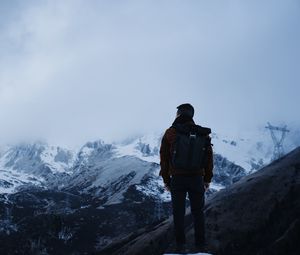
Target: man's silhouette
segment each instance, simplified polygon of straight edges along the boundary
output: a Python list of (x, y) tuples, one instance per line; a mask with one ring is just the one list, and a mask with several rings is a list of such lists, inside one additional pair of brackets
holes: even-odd
[[(193, 106), (189, 104), (183, 104), (177, 107), (177, 111), (176, 118), (171, 127), (167, 129), (162, 139), (160, 151), (160, 164), (161, 168), (160, 175), (162, 176), (166, 189), (171, 192), (176, 243), (178, 252), (184, 252), (186, 240), (184, 230), (185, 202), (187, 192), (189, 197), (194, 223), (194, 239), (196, 250), (202, 251), (205, 245), (204, 216), (203, 212), (204, 202), (204, 193), (209, 188), (213, 173), (213, 153), (209, 135), (210, 129), (196, 125), (193, 120), (194, 112)], [(202, 153), (194, 143), (196, 136), (201, 145), (201, 140), (206, 141), (202, 149), (206, 153)], [(186, 134), (186, 145), (182, 142), (183, 145), (179, 145), (183, 138), (179, 137), (184, 130)], [(175, 155), (180, 149), (182, 158), (177, 160)], [(184, 159), (183, 154), (186, 154), (187, 167), (179, 167), (179, 165), (184, 166)], [(194, 158), (201, 154), (203, 159), (195, 160)], [(203, 162), (195, 166), (195, 162)], [(179, 146), (187, 146), (184, 148), (177, 148)], [(194, 151), (198, 149), (199, 151)]]

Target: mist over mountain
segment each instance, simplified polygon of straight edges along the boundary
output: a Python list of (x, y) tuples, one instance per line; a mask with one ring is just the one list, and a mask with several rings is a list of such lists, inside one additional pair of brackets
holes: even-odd
[(9, 142), (33, 138), (45, 138), (52, 144), (63, 146), (79, 146), (100, 137), (109, 143), (137, 133), (149, 133), (162, 130), (170, 125), (175, 118), (176, 106), (189, 101), (195, 108), (195, 121), (201, 125), (211, 127), (215, 132), (235, 136), (244, 131), (248, 132), (264, 125), (267, 120), (273, 123), (284, 121), (290, 126), (300, 125), (294, 111), (298, 108), (299, 81), (300, 35), (296, 32), (300, 23), (299, 4), (297, 0), (288, 0), (283, 3), (270, 0), (245, 2), (241, 1), (219, 3), (193, 0), (188, 2), (177, 1), (153, 2), (129, 1), (116, 4), (108, 2), (86, 1), (82, 0), (72, 1), (46, 0), (38, 1), (1, 1), (0, 34), (0, 140)]

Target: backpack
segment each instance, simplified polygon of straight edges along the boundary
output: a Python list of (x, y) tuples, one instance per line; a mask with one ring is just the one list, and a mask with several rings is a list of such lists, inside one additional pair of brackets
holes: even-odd
[(183, 170), (187, 172), (198, 170), (204, 167), (207, 161), (207, 150), (209, 145), (211, 145), (211, 139), (208, 135), (211, 133), (211, 129), (202, 127), (198, 125), (176, 124), (172, 126), (176, 131), (176, 140), (173, 148), (171, 160), (172, 165), (174, 169), (178, 169)]

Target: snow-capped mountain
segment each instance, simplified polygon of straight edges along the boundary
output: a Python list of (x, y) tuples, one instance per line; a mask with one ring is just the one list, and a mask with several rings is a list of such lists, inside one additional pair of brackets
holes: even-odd
[[(131, 185), (141, 185), (141, 182), (149, 175), (156, 179), (157, 189), (155, 196), (160, 196), (158, 185), (164, 186), (163, 185), (158, 176), (158, 171), (159, 169), (157, 164), (144, 161), (132, 156), (122, 156), (124, 157), (106, 159), (100, 162), (95, 162), (86, 167), (76, 171), (72, 176), (68, 176), (63, 179), (60, 188), (66, 190), (83, 194), (92, 194), (99, 199), (103, 200), (105, 205), (122, 202), (123, 195)], [(144, 185), (145, 191), (146, 193), (146, 185)]]
[(74, 160), (74, 153), (70, 150), (64, 149), (60, 147), (51, 146), (45, 143), (38, 142), (29, 144), (24, 143), (9, 147), (4, 151), (2, 153), (0, 163), (0, 167), (2, 168), (31, 173), (38, 175), (43, 175), (43, 171), (41, 171), (41, 167), (48, 167), (48, 170), (52, 172), (52, 173), (67, 172), (73, 164)]
[[(3, 147), (0, 152), (0, 240), (7, 244), (5, 251), (14, 245), (19, 235), (24, 235), (31, 243), (28, 249), (28, 242), (19, 242), (18, 250), (29, 249), (31, 253), (39, 254), (45, 251), (50, 243), (55, 252), (64, 252), (69, 255), (73, 251), (84, 253), (92, 253), (99, 252), (113, 242), (121, 239), (129, 233), (135, 234), (136, 228), (144, 228), (161, 221), (171, 214), (170, 193), (164, 190), (162, 179), (159, 175), (159, 150), (162, 134), (151, 134), (130, 139), (123, 142), (107, 143), (101, 140), (86, 143), (76, 151), (43, 143), (22, 144)], [(234, 140), (220, 135), (212, 134), (212, 141), (214, 148), (214, 179), (209, 194), (228, 186), (237, 181), (248, 173), (257, 169), (268, 160), (268, 148), (272, 148), (270, 143), (259, 140), (242, 138)], [(37, 225), (42, 226), (36, 230), (31, 227)], [(79, 247), (74, 240), (81, 240)]]
[[(162, 179), (158, 177), (159, 167), (159, 149), (163, 133), (153, 133), (135, 137), (122, 141), (108, 144), (101, 140), (86, 143), (76, 151), (56, 146), (52, 146), (42, 142), (27, 144), (20, 144), (12, 146), (5, 146), (0, 148), (0, 185), (2, 193), (11, 193), (28, 184), (43, 187), (73, 190), (83, 193), (92, 193), (98, 196), (101, 192), (104, 200), (110, 198), (107, 204), (114, 203), (119, 200), (114, 198), (122, 198), (122, 194), (126, 189), (117, 187), (119, 194), (112, 195), (111, 187), (123, 182), (123, 186), (134, 185), (145, 193), (158, 196), (162, 199), (171, 199), (166, 192), (157, 192), (163, 186)], [(233, 138), (229, 136), (215, 133), (211, 135), (215, 155), (214, 160), (215, 166), (212, 188), (218, 190), (234, 182), (243, 176), (259, 169), (272, 160), (273, 145), (270, 135), (264, 131), (253, 134), (246, 134)], [(139, 185), (146, 175), (151, 183)], [(286, 151), (293, 149), (294, 144), (288, 143)]]
[[(147, 174), (158, 176), (159, 150), (162, 134), (153, 133), (147, 135), (136, 137), (117, 143), (108, 144), (101, 140), (85, 143), (78, 151), (74, 151), (64, 148), (56, 146), (52, 146), (42, 142), (27, 144), (24, 143), (12, 146), (1, 147), (0, 152), (0, 160), (1, 192), (5, 192), (10, 193), (18, 190), (18, 187), (28, 184), (64, 188), (80, 187), (82, 192), (86, 192), (89, 190), (104, 189), (106, 184), (118, 182), (118, 178), (123, 178), (132, 172), (136, 173), (132, 181), (136, 184), (141, 181), (142, 177)], [(271, 140), (266, 133), (261, 132), (253, 136), (233, 139), (227, 136), (212, 133), (212, 140), (215, 156), (215, 172), (214, 185), (216, 189), (228, 185), (238, 177), (257, 170), (271, 161), (273, 145)], [(148, 169), (153, 169), (152, 163), (156, 163), (155, 171)], [(160, 178), (156, 178), (155, 182), (161, 184)], [(227, 180), (231, 176), (233, 180)], [(147, 161), (149, 166), (145, 167)], [(140, 171), (136, 170), (139, 167)]]
[(18, 172), (10, 170), (0, 170), (0, 194), (3, 193), (12, 193), (16, 191), (18, 187), (22, 186), (23, 185), (28, 185), (43, 186), (44, 180), (44, 179), (31, 174), (27, 174), (23, 172)]
[(159, 163), (159, 151), (162, 135), (163, 134), (154, 133), (152, 134), (148, 134), (143, 136), (135, 137), (131, 139), (128, 139), (119, 143), (115, 143), (116, 155), (120, 157), (123, 156), (134, 156), (141, 159), (145, 161)]
[(9, 193), (17, 191), (19, 187), (26, 185), (33, 185), (44, 186), (50, 182), (55, 182), (55, 180), (60, 178), (61, 175), (67, 175), (71, 173), (75, 158), (75, 153), (69, 150), (54, 146), (50, 146), (45, 143), (38, 142), (28, 144), (24, 143), (12, 146), (7, 146), (2, 151), (0, 159), (0, 183), (1, 192), (5, 193)]

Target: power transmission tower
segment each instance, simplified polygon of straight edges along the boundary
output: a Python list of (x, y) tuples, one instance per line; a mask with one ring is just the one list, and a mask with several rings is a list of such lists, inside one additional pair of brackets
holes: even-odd
[[(286, 136), (286, 135), (289, 131), (286, 125), (282, 127), (278, 127), (271, 125), (268, 121), (267, 125), (268, 124), (265, 128), (270, 130), (271, 135), (274, 145), (274, 149), (273, 156), (272, 160), (275, 160), (283, 156), (284, 155), (283, 142)], [(276, 131), (278, 133), (282, 136), (277, 137), (275, 134)]]

